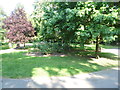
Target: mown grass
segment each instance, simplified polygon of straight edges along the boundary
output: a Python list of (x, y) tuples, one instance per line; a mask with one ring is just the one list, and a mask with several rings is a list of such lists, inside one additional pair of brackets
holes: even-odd
[(25, 78), (39, 76), (70, 76), (78, 74), (85, 73), (93, 72), (109, 68), (118, 66), (118, 59), (116, 55), (109, 53), (99, 53), (100, 57), (100, 59), (96, 59), (91, 57), (94, 56), (94, 52), (92, 50), (90, 51), (78, 51), (80, 50), (72, 52), (67, 56), (62, 57), (58, 56), (41, 57), (37, 57), (27, 56), (24, 54), (27, 52), (16, 52), (12, 53), (2, 54), (2, 73), (3, 77), (14, 78)]

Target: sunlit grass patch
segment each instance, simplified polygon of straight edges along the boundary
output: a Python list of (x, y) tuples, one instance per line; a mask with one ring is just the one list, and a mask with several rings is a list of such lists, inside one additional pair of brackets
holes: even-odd
[[(75, 56), (69, 55), (64, 57), (56, 56), (42, 57), (38, 57), (26, 56), (25, 53), (27, 52), (13, 52), (15, 53), (10, 53), (2, 54), (2, 73), (3, 77), (16, 78), (24, 78), (40, 76), (70, 76), (78, 74), (85, 73), (93, 72), (105, 69), (112, 67), (114, 67), (118, 66), (118, 60), (113, 60), (108, 57), (107, 58), (104, 56), (108, 55), (106, 54), (102, 57), (100, 59), (90, 58), (86, 57), (87, 54), (84, 52), (83, 54), (81, 51), (82, 56)], [(91, 54), (92, 56), (92, 53)]]

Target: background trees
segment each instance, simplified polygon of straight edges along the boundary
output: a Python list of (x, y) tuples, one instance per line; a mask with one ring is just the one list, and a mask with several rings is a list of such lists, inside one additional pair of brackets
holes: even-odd
[[(43, 41), (49, 45), (50, 46), (44, 45), (41, 49), (45, 46), (48, 47), (59, 47), (55, 49), (59, 51), (60, 48), (64, 48), (61, 50), (68, 50), (71, 45), (71, 44), (76, 43), (74, 44), (79, 44), (84, 51), (84, 45), (87, 43), (92, 43), (92, 42), (96, 43), (96, 58), (99, 51), (99, 44), (102, 43), (113, 43), (113, 41), (117, 42), (119, 34), (118, 31), (120, 22), (119, 15), (120, 7), (118, 3), (110, 2), (112, 3), (104, 2), (39, 2), (37, 1), (34, 5), (34, 10), (31, 16), (32, 23), (31, 22), (27, 21), (26, 15), (23, 9), (24, 8), (19, 8), (14, 11), (11, 15), (11, 16), (7, 18), (4, 22), (5, 26), (4, 26), (8, 31), (7, 37), (9, 38), (10, 42), (19, 43), (24, 43), (30, 41), (32, 36), (33, 37), (35, 32), (36, 38), (36, 41), (39, 42)], [(33, 29), (32, 24), (34, 27), (35, 31)]]
[(96, 52), (99, 52), (99, 43), (104, 42), (109, 42), (116, 39), (114, 38), (119, 36), (117, 34), (116, 32), (119, 27), (117, 27), (118, 25), (118, 20), (119, 22), (118, 16), (119, 8), (119, 4), (112, 2), (113, 3), (103, 2), (46, 2), (48, 3), (44, 2), (45, 3), (36, 2), (34, 6), (35, 8), (34, 12), (33, 13), (33, 18), (35, 26), (38, 36), (41, 39), (39, 40), (49, 41), (66, 43), (68, 47), (69, 43), (78, 42), (83, 48), (84, 50), (84, 44), (90, 41), (95, 41), (96, 45)]
[(30, 38), (34, 36), (34, 27), (33, 29), (32, 25), (30, 21), (27, 21), (27, 18), (25, 12), (23, 8), (18, 8), (14, 10), (11, 15), (4, 20), (4, 27), (8, 32), (7, 33), (7, 37), (9, 40), (9, 42), (13, 43), (17, 43), (19, 47), (20, 42), (21, 43), (25, 43), (29, 41), (30, 40), (32, 39)]
[(6, 17), (7, 16), (1, 7), (0, 8), (0, 42), (3, 42), (5, 40), (5, 36), (6, 30), (2, 28), (3, 22), (3, 21)]

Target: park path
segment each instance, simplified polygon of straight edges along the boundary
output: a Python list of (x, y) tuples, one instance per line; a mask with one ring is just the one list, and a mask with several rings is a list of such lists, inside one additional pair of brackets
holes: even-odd
[[(26, 50), (19, 50), (12, 48), (11, 49), (1, 50), (0, 49), (0, 54), (8, 53), (15, 52), (24, 51), (28, 51)], [(26, 46), (31, 46), (32, 44), (27, 43)], [(23, 46), (23, 44), (20, 44), (20, 46)]]
[(114, 68), (110, 69), (104, 70), (97, 72), (95, 72), (87, 74), (83, 74), (77, 75), (70, 77), (37, 77), (26, 79), (4, 79), (0, 80), (2, 81), (2, 86), (0, 87), (5, 88), (118, 88), (118, 68)]
[(0, 50), (0, 54), (8, 53), (17, 52), (24, 51), (28, 51), (26, 50), (18, 50), (11, 48), (12, 49)]
[(120, 49), (112, 48), (114, 49), (102, 49), (102, 51), (100, 52), (112, 53), (119, 56)]

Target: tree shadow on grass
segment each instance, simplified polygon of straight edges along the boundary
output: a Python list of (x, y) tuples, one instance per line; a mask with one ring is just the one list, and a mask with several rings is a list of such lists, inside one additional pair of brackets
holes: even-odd
[(118, 60), (118, 56), (112, 53), (105, 53), (101, 52), (100, 54), (99, 52), (99, 56), (105, 58), (114, 60)]
[[(79, 88), (83, 87), (81, 88), (86, 88), (86, 86), (90, 87), (91, 89), (91, 86), (95, 88), (117, 88), (118, 86), (117, 81), (118, 83), (118, 70), (114, 69), (110, 69), (112, 70), (107, 70), (99, 72), (90, 73), (87, 78), (85, 75), (85, 77), (81, 76), (82, 75), (72, 77), (62, 78), (60, 77), (56, 79), (57, 78), (50, 78), (52, 77), (48, 78), (51, 80), (45, 82), (44, 84), (40, 84), (38, 83), (42, 80), (41, 79), (40, 77), (38, 81), (37, 79), (37, 81), (33, 79), (33, 83), (36, 85), (38, 85), (38, 87), (45, 88), (51, 88), (49, 87), (54, 88), (59, 88), (57, 87), (62, 88), (71, 88), (69, 87), (75, 88)], [(66, 84), (70, 84), (72, 86), (66, 86)], [(84, 85), (86, 84), (84, 83), (81, 82), (85, 82), (84, 81), (88, 83), (86, 83), (88, 85)], [(79, 79), (79, 83), (78, 81)]]
[[(77, 56), (84, 57), (89, 59), (90, 58), (95, 58), (96, 54), (95, 56), (95, 50), (94, 50), (90, 47), (85, 50), (81, 50), (78, 48), (74, 48), (72, 53), (72, 51), (69, 53), (68, 54), (72, 56), (72, 55)], [(118, 55), (112, 53), (106, 52), (99, 52), (98, 55), (99, 53), (99, 57), (110, 59), (114, 60), (118, 60)]]
[[(95, 63), (88, 62), (93, 60), (87, 56), (93, 55), (93, 52), (82, 52), (76, 53), (78, 56), (71, 55), (62, 57), (55, 56), (47, 57), (37, 57), (25, 56), (23, 52), (15, 52), (17, 53), (2, 54), (3, 59), (2, 64), (2, 72), (3, 77), (16, 78), (24, 78), (36, 76), (67, 76), (71, 76), (82, 73), (85, 73), (97, 71), (107, 68), (109, 67), (107, 66), (103, 66), (96, 63)], [(103, 56), (104, 58), (104, 55)]]

